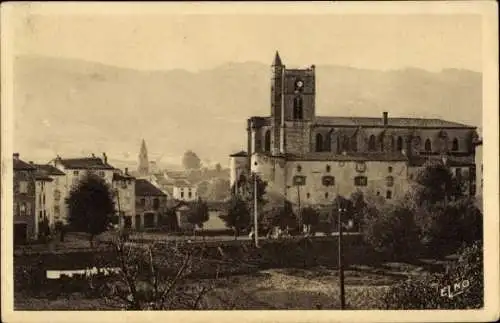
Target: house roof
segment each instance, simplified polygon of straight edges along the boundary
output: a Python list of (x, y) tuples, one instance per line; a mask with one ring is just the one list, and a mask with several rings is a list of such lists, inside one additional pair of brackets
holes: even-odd
[(50, 182), (54, 180), (49, 176), (42, 172), (37, 171), (34, 176), (36, 181), (46, 181)]
[(135, 183), (135, 192), (136, 196), (166, 196), (166, 194), (164, 193), (158, 188), (148, 181), (144, 179), (137, 179)]
[(172, 179), (183, 179), (187, 176), (186, 175), (184, 171), (167, 171), (166, 170), (165, 175)]
[(113, 179), (111, 180), (115, 181), (132, 180), (136, 179), (133, 176), (125, 174), (117, 173), (113, 173)]
[(14, 158), (13, 161), (13, 169), (16, 170), (23, 170), (34, 171), (37, 169), (34, 166), (19, 159)]
[(243, 151), (239, 151), (241, 152), (234, 153), (229, 156), (231, 157), (246, 157), (248, 156), (247, 152)]
[(62, 176), (66, 174), (65, 173), (53, 166), (49, 164), (35, 164), (34, 166), (40, 171), (48, 175), (58, 176)]
[(175, 181), (170, 179), (164, 178), (166, 177), (162, 174), (153, 174), (153, 179), (160, 185), (165, 186), (170, 185), (174, 185)]
[(179, 187), (190, 187), (193, 185), (190, 182), (184, 179), (179, 179), (175, 181), (174, 186)]
[(58, 160), (65, 168), (72, 169), (91, 169), (108, 170), (112, 170), (115, 168), (108, 164), (104, 162), (101, 158), (95, 157), (88, 157), (84, 158), (59, 159)]

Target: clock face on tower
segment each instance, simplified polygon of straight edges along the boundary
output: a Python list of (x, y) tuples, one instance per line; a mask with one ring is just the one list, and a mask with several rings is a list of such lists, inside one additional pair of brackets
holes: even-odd
[(303, 86), (303, 81), (301, 80), (297, 80), (295, 84), (297, 89), (301, 89)]

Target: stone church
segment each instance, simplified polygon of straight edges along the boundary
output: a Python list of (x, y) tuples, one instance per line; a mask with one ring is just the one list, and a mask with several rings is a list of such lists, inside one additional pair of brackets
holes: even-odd
[(247, 120), (248, 150), (230, 155), (231, 184), (237, 190), (241, 188), (240, 182), (246, 179), (252, 171), (268, 182), (268, 193), (288, 200), (297, 205), (324, 205), (330, 203), (335, 196), (339, 194), (347, 197), (357, 190), (370, 194), (381, 196), (389, 200), (401, 197), (407, 190), (416, 173), (427, 161), (445, 162), (455, 175), (465, 182), (469, 193), (474, 195), (475, 155), (475, 144), (477, 137), (476, 127), (438, 119), (412, 118), (393, 118), (386, 111), (379, 117), (316, 116), (315, 100), (316, 92), (315, 65), (302, 69), (287, 69), (277, 51), (272, 66), (270, 116), (252, 116)]

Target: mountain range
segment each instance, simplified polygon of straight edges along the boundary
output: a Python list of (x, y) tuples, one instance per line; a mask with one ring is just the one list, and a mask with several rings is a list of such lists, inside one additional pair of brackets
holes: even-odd
[[(184, 70), (150, 71), (128, 69), (79, 60), (34, 56), (17, 56), (14, 65), (14, 148), (27, 158), (41, 162), (52, 159), (57, 153), (63, 157), (106, 153), (117, 167), (136, 167), (141, 139), (146, 140), (150, 158), (164, 167), (178, 168), (185, 150), (193, 150), (208, 165), (219, 161), (224, 167), (228, 162), (228, 155), (246, 148), (246, 118), (255, 115), (270, 115), (270, 66), (260, 62), (230, 63), (210, 69), (193, 72)], [(360, 116), (381, 116), (384, 110), (391, 116), (440, 118), (481, 127), (482, 117), (482, 73), (451, 68), (436, 72), (413, 68), (386, 71), (362, 69), (342, 66), (328, 66), (316, 65), (317, 115)]]

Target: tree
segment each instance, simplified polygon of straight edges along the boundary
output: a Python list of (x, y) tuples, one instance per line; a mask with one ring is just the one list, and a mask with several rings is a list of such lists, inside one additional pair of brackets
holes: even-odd
[(371, 206), (366, 209), (364, 218), (363, 235), (364, 239), (377, 251), (386, 253), (398, 257), (402, 257), (413, 256), (410, 251), (417, 251), (419, 246), (418, 233), (418, 228), (414, 220), (413, 211), (399, 204), (388, 204), (381, 209)]
[[(243, 182), (239, 184), (245, 186), (245, 187), (243, 196), (248, 205), (248, 207), (252, 215), (254, 214), (254, 191), (255, 185), (254, 181), (255, 175), (249, 177)], [(268, 184), (259, 177), (257, 175), (257, 200), (258, 206), (260, 206), (262, 211), (268, 202), (265, 196), (266, 196), (266, 189)]]
[(354, 224), (357, 230), (359, 230), (363, 224), (363, 220), (364, 214), (368, 205), (366, 201), (365, 200), (363, 192), (359, 191), (356, 191), (351, 194), (350, 198), (352, 209), (352, 215)]
[(197, 186), (197, 192), (198, 196), (199, 196), (206, 199), (208, 198), (210, 183), (207, 181), (201, 181)]
[(239, 235), (240, 231), (250, 226), (251, 222), (251, 217), (247, 205), (243, 199), (237, 195), (233, 195), (230, 200), (228, 206), (227, 214), (222, 216), (221, 217), (227, 227), (234, 229), (234, 236), (236, 240)]
[(115, 213), (115, 206), (111, 189), (107, 183), (100, 177), (92, 173), (90, 173), (83, 178), (70, 192), (66, 201), (69, 211), (69, 215), (68, 219), (72, 228), (79, 231), (85, 232), (89, 234), (90, 245), (93, 246), (93, 240), (95, 236), (107, 230)]
[(189, 150), (184, 153), (184, 155), (182, 161), (183, 165), (186, 170), (199, 170), (201, 166), (201, 161), (197, 154), (190, 150)]
[(129, 245), (121, 237), (112, 242), (114, 252), (103, 263), (103, 267), (119, 267), (118, 272), (111, 276), (96, 275), (88, 277), (90, 288), (94, 295), (107, 299), (111, 299), (119, 302), (128, 310), (171, 310), (202, 309), (206, 295), (213, 287), (209, 282), (195, 280), (191, 277), (196, 271), (196, 265), (201, 259), (201, 250), (175, 242), (171, 242), (161, 246), (153, 244), (145, 245)]
[(207, 203), (200, 198), (202, 197), (199, 197), (197, 201), (192, 205), (188, 215), (188, 221), (199, 228), (203, 228), (204, 221), (205, 222), (209, 220), (209, 211)]
[(318, 224), (319, 222), (319, 213), (315, 208), (308, 206), (308, 207), (303, 208), (301, 213), (302, 217), (302, 223), (306, 226), (308, 234), (309, 233), (311, 233)]
[(230, 193), (230, 185), (229, 180), (218, 178), (214, 180), (208, 185), (207, 194), (207, 199), (211, 200), (212, 201), (222, 201), (226, 199), (229, 195)]
[(415, 181), (416, 185), (413, 189), (413, 196), (417, 205), (421, 206), (426, 205), (431, 205), (436, 203), (458, 198), (462, 196), (462, 190), (458, 181), (453, 176), (449, 168), (441, 163), (433, 163), (426, 166), (423, 170), (418, 173)]

